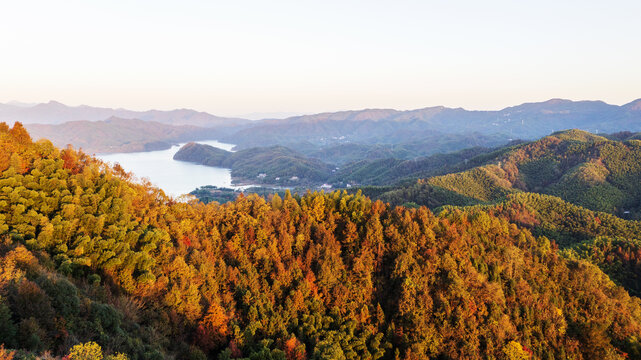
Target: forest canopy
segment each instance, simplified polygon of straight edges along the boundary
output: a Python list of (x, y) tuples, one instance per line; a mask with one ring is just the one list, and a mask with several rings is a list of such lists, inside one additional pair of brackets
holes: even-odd
[[(425, 207), (397, 207), (357, 194), (312, 192), (262, 198), (256, 195), (242, 196), (226, 204), (176, 201), (146, 182), (136, 182), (118, 165), (112, 167), (71, 148), (60, 150), (44, 139), (35, 143), (19, 122), (11, 128), (0, 123), (0, 344), (0, 356), (22, 358), (45, 357), (135, 359), (185, 358), (192, 359), (425, 359), (429, 358), (504, 359), (620, 359), (641, 357), (641, 300), (626, 290), (625, 276), (615, 282), (598, 267), (608, 263), (608, 254), (638, 259), (638, 249), (619, 245), (625, 236), (637, 236), (636, 221), (598, 219), (613, 229), (611, 233), (594, 231), (595, 214), (579, 207), (570, 209), (579, 215), (572, 231), (541, 231), (544, 218), (526, 201), (499, 208), (448, 208), (435, 214)], [(566, 248), (595, 236), (613, 236), (614, 240), (596, 239), (614, 250), (589, 258), (581, 255), (588, 243)]]

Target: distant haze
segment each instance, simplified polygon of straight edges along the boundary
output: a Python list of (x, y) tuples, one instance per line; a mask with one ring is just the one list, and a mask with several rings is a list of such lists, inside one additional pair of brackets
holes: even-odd
[(73, 106), (84, 104), (137, 110), (191, 108), (227, 117), (251, 113), (308, 113), (369, 108), (411, 109), (439, 105), (472, 109), (499, 109), (509, 105), (552, 98), (599, 99), (618, 106), (633, 100), (641, 94), (641, 49), (638, 38), (641, 33), (641, 1), (541, 1), (531, 2), (500, 0), (479, 1), (324, 1), (320, 2), (286, 1), (116, 1), (102, 2), (72, 0), (61, 2), (29, 0), (4, 2), (0, 8), (0, 32), (4, 35), (0, 60), (0, 103), (16, 100), (37, 104), (54, 99)]
[(256, 112), (254, 113), (242, 114), (235, 116), (243, 119), (253, 120), (272, 119), (283, 119), (295, 116), (310, 115), (310, 113), (298, 112)]

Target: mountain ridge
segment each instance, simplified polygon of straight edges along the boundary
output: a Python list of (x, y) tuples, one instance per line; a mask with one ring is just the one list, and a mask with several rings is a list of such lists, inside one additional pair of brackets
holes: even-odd
[[(368, 120), (377, 121), (391, 117), (403, 119), (408, 117), (421, 118), (425, 119), (445, 111), (476, 113), (502, 113), (517, 110), (523, 110), (529, 108), (538, 108), (542, 106), (561, 106), (566, 105), (577, 106), (586, 105), (625, 109), (638, 110), (641, 105), (641, 98), (619, 106), (607, 103), (601, 100), (572, 100), (560, 98), (552, 98), (544, 101), (534, 102), (527, 102), (502, 108), (498, 110), (468, 109), (461, 107), (449, 107), (438, 105), (405, 110), (400, 110), (392, 108), (368, 108), (322, 112), (310, 114), (290, 116), (282, 118), (267, 118), (251, 121), (237, 117), (221, 117), (202, 111), (186, 108), (178, 108), (170, 110), (162, 110), (152, 109), (141, 111), (120, 108), (98, 107), (87, 105), (70, 106), (55, 100), (51, 100), (45, 103), (23, 103), (15, 101), (0, 104), (0, 108), (16, 110), (22, 110), (28, 113), (34, 109), (57, 110), (68, 112), (75, 110), (83, 110), (91, 112), (86, 119), (76, 116), (70, 119), (62, 119), (70, 114), (60, 114), (58, 118), (49, 121), (41, 120), (47, 122), (60, 122), (80, 120), (103, 120), (107, 117), (102, 114), (113, 114), (118, 117), (127, 118), (138, 118), (144, 120), (151, 120), (155, 116), (160, 117), (164, 115), (179, 114), (183, 116), (197, 116), (208, 117), (214, 120), (231, 120), (243, 122), (255, 122), (259, 121), (266, 124), (280, 123), (311, 122), (315, 119), (324, 121), (331, 120), (344, 120), (349, 119), (357, 121)], [(15, 119), (23, 123), (36, 122), (23, 119)], [(5, 115), (0, 113), (0, 117)]]
[(177, 109), (165, 111), (152, 109), (145, 111), (137, 111), (120, 108), (95, 107), (86, 105), (71, 106), (52, 100), (46, 103), (40, 103), (28, 107), (6, 104), (0, 107), (0, 121), (11, 123), (18, 121), (24, 124), (38, 123), (47, 124), (58, 124), (71, 121), (101, 121), (113, 116), (125, 119), (137, 119), (149, 121), (155, 121), (172, 125), (191, 125), (205, 127), (235, 126), (247, 124), (249, 120), (216, 116), (205, 112), (188, 109)]
[(640, 98), (624, 105), (623, 106), (629, 110), (634, 111), (641, 111), (641, 98)]
[(517, 139), (535, 139), (563, 129), (577, 128), (585, 131), (611, 133), (622, 131), (641, 131), (641, 101), (637, 101), (621, 106), (608, 104), (602, 101), (575, 101), (564, 99), (551, 99), (543, 102), (526, 103), (497, 110), (468, 110), (461, 108), (451, 108), (440, 106), (401, 111), (392, 109), (370, 109), (330, 112), (257, 122), (228, 136), (223, 140), (236, 144), (241, 148), (263, 145), (287, 145), (305, 141), (320, 145), (345, 143), (396, 144), (411, 140), (423, 138), (435, 133), (448, 134), (475, 134), (501, 136), (504, 143)]

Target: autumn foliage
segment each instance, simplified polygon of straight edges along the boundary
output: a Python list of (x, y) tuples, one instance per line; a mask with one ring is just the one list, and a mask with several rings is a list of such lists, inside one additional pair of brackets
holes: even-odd
[[(132, 182), (126, 173), (67, 148), (64, 154), (46, 141), (33, 143), (7, 130), (0, 132), (0, 148), (22, 158), (27, 172), (10, 163), (0, 177), (0, 236), (0, 342), (11, 348), (40, 354), (47, 350), (60, 357), (79, 351), (100, 351), (107, 357), (124, 353), (131, 359), (191, 358), (312, 359), (405, 359), (450, 358), (480, 359), (567, 358), (585, 359), (641, 357), (641, 303), (589, 261), (564, 257), (556, 248), (554, 239), (530, 231), (541, 218), (513, 207), (523, 225), (497, 209), (448, 209), (436, 214), (425, 208), (393, 207), (358, 194), (349, 195), (344, 192), (293, 194), (265, 199), (252, 194), (225, 205), (177, 202), (149, 184)], [(601, 227), (610, 220), (600, 215)], [(621, 248), (621, 256), (634, 251)]]

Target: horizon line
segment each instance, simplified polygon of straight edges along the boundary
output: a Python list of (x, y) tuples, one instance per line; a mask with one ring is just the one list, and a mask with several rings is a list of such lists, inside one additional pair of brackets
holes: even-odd
[[(116, 110), (138, 112), (147, 112), (152, 111), (167, 112), (184, 110), (207, 114), (218, 117), (254, 121), (284, 119), (307, 116), (319, 115), (346, 112), (356, 112), (381, 110), (403, 112), (408, 112), (420, 110), (441, 108), (446, 109), (457, 110), (487, 112), (496, 112), (519, 106), (534, 104), (542, 104), (555, 101), (572, 102), (570, 103), (591, 102), (602, 103), (607, 105), (621, 107), (641, 101), (641, 97), (621, 104), (614, 104), (598, 99), (590, 99), (574, 100), (566, 98), (556, 97), (541, 101), (528, 101), (513, 105), (506, 106), (496, 109), (473, 109), (462, 107), (453, 107), (442, 105), (437, 105), (403, 109), (390, 107), (368, 107), (348, 109), (304, 112), (296, 111), (256, 111), (248, 113), (235, 115), (218, 115), (210, 112), (187, 107), (182, 107), (170, 108), (166, 110), (155, 108), (147, 108), (144, 110), (135, 110), (130, 108), (118, 107), (96, 106), (84, 104), (75, 105), (71, 105), (53, 99), (46, 102), (38, 102), (34, 103), (15, 100), (0, 102), (0, 105), (9, 106), (26, 109), (35, 107), (40, 105), (57, 104), (70, 108), (80, 108), (85, 107), (109, 110)], [(265, 114), (277, 114), (282, 113), (299, 114), (282, 117), (267, 117), (250, 119), (242, 116)]]

